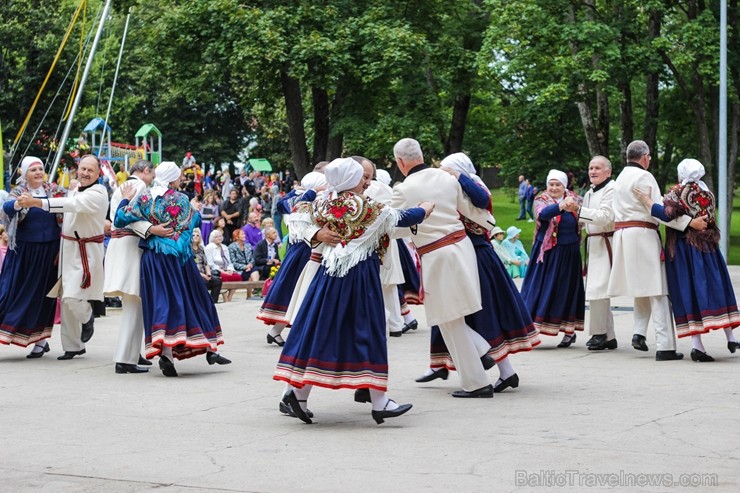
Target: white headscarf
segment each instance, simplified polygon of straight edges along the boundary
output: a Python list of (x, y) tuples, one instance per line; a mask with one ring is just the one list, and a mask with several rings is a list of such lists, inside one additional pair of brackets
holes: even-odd
[(474, 166), (472, 162), (468, 156), (461, 152), (454, 153), (446, 157), (441, 161), (440, 166), (449, 168), (463, 174), (472, 179), (479, 184), (485, 186), (482, 180), (476, 174)]
[(19, 179), (22, 183), (26, 181), (26, 174), (31, 165), (38, 163), (43, 166), (43, 161), (37, 157), (29, 156), (25, 156), (21, 162), (20, 167), (20, 174)]
[(324, 173), (331, 192), (341, 192), (355, 188), (361, 181), (363, 176), (364, 170), (361, 164), (351, 158), (340, 158), (334, 160), (324, 168)]
[(173, 162), (161, 162), (155, 169), (155, 177), (150, 190), (153, 200), (164, 194), (169, 189), (169, 184), (177, 180), (181, 175), (181, 171), (178, 165)]
[(377, 169), (376, 172), (376, 180), (382, 184), (390, 186), (391, 184), (392, 179), (390, 175), (386, 170), (382, 169)]
[(304, 175), (300, 183), (303, 188), (307, 190), (311, 189), (315, 189), (319, 187), (326, 186), (327, 182), (326, 176), (322, 173), (316, 172), (310, 172)]
[(546, 183), (548, 183), (552, 180), (556, 180), (561, 182), (566, 189), (568, 185), (568, 179), (567, 174), (563, 172), (558, 170), (550, 170), (547, 176)]
[(706, 191), (709, 191), (708, 186), (700, 179), (704, 176), (705, 172), (704, 166), (696, 159), (684, 159), (677, 165), (678, 178), (683, 186), (690, 182), (694, 182), (698, 184), (700, 188)]

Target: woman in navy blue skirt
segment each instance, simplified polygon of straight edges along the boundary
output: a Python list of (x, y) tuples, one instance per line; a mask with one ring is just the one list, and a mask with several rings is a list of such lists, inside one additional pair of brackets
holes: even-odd
[(691, 360), (699, 362), (711, 362), (715, 359), (706, 353), (701, 336), (713, 330), (723, 330), (726, 336), (728, 350), (733, 354), (740, 346), (733, 332), (734, 328), (740, 326), (740, 316), (730, 276), (724, 259), (719, 249), (720, 232), (716, 223), (716, 208), (714, 196), (701, 179), (705, 173), (703, 165), (695, 159), (684, 159), (678, 166), (678, 176), (680, 183), (675, 186), (664, 196), (663, 205), (651, 202), (650, 191), (635, 190), (635, 194), (650, 209), (653, 216), (667, 222), (683, 215), (707, 218), (707, 228), (701, 231), (688, 228), (685, 232), (666, 227), (666, 273), (670, 298), (678, 337), (691, 337), (692, 343)]
[(547, 177), (547, 189), (535, 197), (535, 208), (536, 226), (529, 270), (522, 286), (521, 294), (537, 329), (544, 335), (557, 336), (561, 331), (565, 334), (557, 347), (568, 347), (576, 341), (576, 331), (582, 331), (585, 311), (585, 296), (582, 273), (580, 246), (580, 230), (578, 226), (577, 211), (581, 198), (567, 189), (568, 178), (566, 174), (557, 170), (551, 170)]
[(334, 247), (323, 246), (321, 264), (295, 317), (290, 336), (285, 343), (273, 378), (290, 384), (290, 389), (283, 397), (283, 402), (302, 422), (311, 423), (306, 402), (313, 386), (335, 389), (369, 389), (372, 406), (372, 417), (379, 425), (385, 419), (402, 415), (411, 408), (411, 404), (398, 405), (386, 396), (388, 372), (387, 345), (384, 308), (380, 277), (380, 260), (389, 242), (389, 236), (397, 225), (407, 227), (420, 223), (432, 210), (432, 204), (425, 203), (419, 207), (400, 212), (363, 196), (363, 192), (370, 183), (374, 170), (371, 164), (364, 166), (351, 158), (333, 160), (324, 170), (330, 188), (326, 197), (315, 201), (309, 209), (310, 218), (318, 228), (327, 227), (341, 236), (342, 241)]

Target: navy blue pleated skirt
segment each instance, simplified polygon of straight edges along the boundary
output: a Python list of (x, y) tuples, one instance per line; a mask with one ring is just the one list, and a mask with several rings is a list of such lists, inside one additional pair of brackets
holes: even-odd
[(277, 323), (283, 323), (290, 327), (289, 322), (285, 316), (296, 284), (305, 266), (310, 259), (311, 249), (306, 243), (301, 241), (290, 245), (286, 256), (273, 280), (273, 282), (256, 318), (269, 325), (273, 325)]

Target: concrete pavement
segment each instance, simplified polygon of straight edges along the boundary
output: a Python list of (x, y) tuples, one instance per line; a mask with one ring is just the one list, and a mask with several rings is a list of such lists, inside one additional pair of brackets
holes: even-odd
[[(389, 341), (390, 397), (415, 404), (410, 413), (377, 426), (370, 416), (370, 406), (354, 403), (351, 391), (314, 390), (309, 403), (316, 424), (308, 425), (277, 413), (282, 384), (270, 379), (280, 350), (265, 343), (266, 328), (254, 318), (261, 302), (239, 298), (229, 304), (217, 304), (226, 340), (221, 352), (234, 361), (228, 366), (208, 366), (204, 356), (176, 363), (180, 378), (165, 378), (155, 364), (149, 374), (114, 374), (112, 357), (117, 335), (118, 311), (96, 321), (96, 332), (85, 355), (70, 361), (55, 360), (62, 351), (57, 327), (50, 342), (52, 351), (39, 360), (25, 359), (28, 349), (0, 346), (0, 492), (376, 492), (607, 491), (738, 491), (740, 484), (737, 417), (740, 410), (740, 353), (729, 354), (723, 333), (716, 331), (704, 337), (705, 347), (718, 361), (704, 364), (689, 361), (690, 341), (677, 342), (686, 360), (656, 363), (654, 333), (648, 334), (648, 354), (631, 349), (631, 300), (614, 300), (619, 350), (587, 352), (585, 332), (571, 348), (555, 349), (559, 338), (543, 337), (543, 344), (534, 351), (511, 358), (522, 384), (491, 399), (454, 400), (449, 394), (460, 387), (456, 373), (449, 380), (417, 385), (413, 380), (426, 369), (429, 333), (421, 307), (413, 307), (421, 329)], [(738, 293), (740, 267), (730, 269)], [(493, 383), (499, 374), (496, 368), (489, 371)]]

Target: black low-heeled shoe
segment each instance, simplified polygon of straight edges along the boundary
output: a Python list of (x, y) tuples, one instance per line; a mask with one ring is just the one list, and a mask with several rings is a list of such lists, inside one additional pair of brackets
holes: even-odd
[(491, 355), (487, 354), (480, 358), (484, 369), (486, 371), (494, 367), (495, 365), (495, 361), (494, 359)]
[(268, 344), (276, 344), (281, 347), (284, 346), (285, 342), (281, 336), (281, 335), (272, 336), (272, 335), (268, 333), (266, 339)]
[(302, 421), (307, 424), (312, 424), (312, 420), (307, 414), (300, 406), (300, 402), (295, 394), (293, 390), (291, 390), (285, 394), (282, 399), (282, 402), (288, 406), (295, 416)]
[[(290, 407), (281, 400), (279, 403), (279, 410), (281, 413), (289, 416), (295, 418), (297, 417), (290, 408)], [(306, 409), (306, 414), (309, 418), (313, 418), (313, 414), (310, 410)]]
[(513, 388), (517, 388), (519, 385), (519, 377), (515, 372), (513, 375), (503, 380), (499, 379), (499, 380), (494, 387), (494, 393), (499, 393), (510, 387)]
[(556, 346), (559, 348), (565, 348), (569, 347), (574, 343), (576, 342), (577, 337), (575, 333), (570, 337), (571, 338), (567, 341), (563, 340)]
[(367, 403), (371, 402), (370, 392), (368, 388), (363, 388), (361, 389), (356, 389), (354, 395), (354, 401), (360, 403)]
[(94, 320), (95, 318), (93, 313), (88, 321), (82, 324), (81, 333), (81, 341), (86, 344), (92, 337), (94, 333)]
[(446, 381), (449, 376), (449, 370), (446, 368), (441, 368), (437, 370), (434, 370), (432, 374), (427, 375), (423, 375), (415, 380), (416, 382), (421, 383), (431, 382), (432, 381), (439, 378)]
[(151, 366), (152, 364), (152, 362), (151, 361), (146, 359), (144, 356), (140, 355), (139, 358), (138, 362), (137, 364), (141, 366)]
[(640, 351), (648, 351), (649, 349), (646, 343), (646, 338), (639, 334), (634, 334), (631, 343), (633, 348)]
[[(371, 414), (373, 419), (375, 420), (378, 425), (383, 423), (385, 418), (391, 418), (400, 416), (404, 414), (412, 408), (412, 404), (403, 404), (392, 410), (385, 410), (377, 411), (373, 410)], [(389, 402), (395, 402), (395, 401), (389, 399), (388, 403), (386, 403), (386, 408)]]
[(206, 357), (208, 364), (211, 365), (215, 364), (222, 365), (226, 365), (231, 363), (231, 360), (224, 357), (219, 354), (212, 352), (207, 352)]
[(415, 319), (410, 322), (404, 325), (402, 329), (402, 333), (405, 333), (411, 330), (417, 330), (418, 328), (418, 323), (416, 319)]
[(33, 351), (27, 355), (26, 354), (26, 358), (31, 359), (41, 358), (44, 354), (45, 353), (50, 351), (50, 347), (48, 343), (49, 342), (46, 342), (43, 348), (43, 350), (36, 352)]
[(706, 353), (699, 350), (694, 347), (691, 351), (690, 356), (691, 360), (697, 362), (712, 362), (716, 360), (712, 357)]
[(173, 362), (166, 357), (160, 355), (159, 366), (163, 374), (168, 377), (177, 377), (178, 375)]
[(735, 353), (738, 348), (740, 348), (740, 342), (732, 341), (727, 343), (728, 350), (732, 353)]
[(79, 355), (83, 355), (86, 353), (86, 349), (83, 349), (79, 351), (65, 351), (63, 355), (62, 355), (56, 358), (59, 360), (70, 360)]

